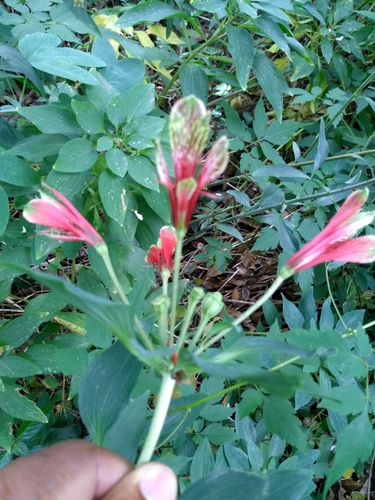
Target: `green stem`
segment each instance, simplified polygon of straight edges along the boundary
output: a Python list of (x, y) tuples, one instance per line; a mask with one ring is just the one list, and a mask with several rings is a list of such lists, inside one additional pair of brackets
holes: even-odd
[(168, 372), (162, 375), (162, 381), (155, 409), (150, 428), (136, 466), (139, 466), (149, 461), (150, 461), (155, 450), (161, 433), (165, 420), (173, 393), (175, 381)]
[(171, 312), (170, 330), (169, 345), (172, 346), (174, 342), (174, 334), (176, 323), (177, 308), (178, 296), (178, 287), (180, 266), (182, 251), (183, 240), (185, 233), (181, 233), (177, 232), (177, 242), (175, 250), (174, 263), (174, 270), (172, 286)]
[[(115, 272), (111, 262), (107, 245), (105, 243), (96, 246), (95, 249), (103, 259), (106, 268), (110, 276), (115, 287), (115, 289), (122, 301), (126, 306), (130, 306), (130, 303), (124, 292)], [(154, 348), (153, 344), (144, 330), (142, 325), (139, 319), (135, 316), (134, 318), (135, 324), (138, 330), (145, 345), (149, 350), (153, 350)]]
[[(278, 275), (274, 282), (261, 298), (258, 300), (249, 308), (231, 323), (233, 324), (231, 325), (236, 326), (240, 324), (250, 316), (266, 302), (282, 284), (284, 280), (283, 276)], [(220, 340), (223, 336), (231, 330), (231, 328), (227, 328), (219, 332), (215, 335), (205, 342), (202, 342), (201, 346), (195, 352), (196, 355), (198, 355)]]

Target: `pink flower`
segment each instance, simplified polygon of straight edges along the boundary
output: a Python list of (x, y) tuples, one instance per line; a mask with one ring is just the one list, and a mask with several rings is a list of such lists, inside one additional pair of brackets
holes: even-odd
[(170, 176), (165, 159), (159, 144), (157, 151), (157, 167), (160, 183), (166, 186), (169, 194), (172, 212), (173, 222), (178, 231), (187, 229), (199, 195), (214, 196), (202, 190), (205, 186), (220, 176), (224, 171), (228, 162), (228, 141), (226, 137), (222, 137), (218, 140), (210, 151), (197, 177), (196, 172), (202, 157), (209, 133), (209, 115), (202, 101), (191, 96), (179, 100), (173, 107), (171, 112), (169, 129), (174, 173), (174, 182)]
[(352, 237), (358, 231), (373, 221), (375, 212), (363, 212), (360, 210), (362, 206), (367, 199), (369, 193), (367, 188), (353, 192), (347, 199), (328, 224), (320, 233), (288, 260), (281, 271), (281, 275), (285, 278), (305, 269), (327, 261), (339, 261), (357, 263), (366, 263), (375, 260), (375, 236), (366, 236), (354, 239)]
[(23, 214), (26, 220), (36, 224), (46, 226), (50, 228), (39, 232), (53, 239), (65, 241), (84, 241), (93, 246), (96, 246), (104, 243), (103, 239), (97, 232), (78, 211), (62, 194), (55, 190), (44, 184), (43, 187), (49, 190), (57, 199), (41, 192), (41, 198), (31, 200), (24, 208)]
[(152, 245), (149, 250), (145, 259), (149, 263), (150, 263), (159, 268), (160, 272), (166, 270), (172, 273), (174, 265), (173, 255), (177, 241), (176, 231), (173, 227), (169, 226), (165, 226), (160, 229), (159, 237), (160, 237), (156, 245)]

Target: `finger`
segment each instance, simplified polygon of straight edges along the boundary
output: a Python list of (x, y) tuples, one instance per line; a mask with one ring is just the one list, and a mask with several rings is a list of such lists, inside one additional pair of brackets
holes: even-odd
[(160, 463), (155, 463), (146, 464), (134, 470), (122, 478), (101, 500), (176, 500), (177, 496), (177, 478), (170, 468)]
[(107, 450), (98, 447), (88, 442), (76, 440), (69, 440), (53, 446), (33, 455), (15, 460), (12, 464), (0, 470), (0, 500), (28, 500), (32, 499), (45, 500), (87, 500), (100, 499), (127, 473), (134, 467), (123, 458)]

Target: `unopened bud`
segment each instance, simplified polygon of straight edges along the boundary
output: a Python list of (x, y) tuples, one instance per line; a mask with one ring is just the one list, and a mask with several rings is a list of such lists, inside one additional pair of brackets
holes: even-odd
[(212, 293), (207, 293), (202, 302), (202, 316), (206, 321), (211, 318), (217, 316), (221, 311), (224, 305), (221, 293), (219, 292), (214, 292)]
[(170, 300), (168, 296), (164, 295), (160, 295), (152, 301), (152, 307), (158, 318), (160, 318), (164, 315), (167, 315), (168, 313), (169, 308), (170, 304)]

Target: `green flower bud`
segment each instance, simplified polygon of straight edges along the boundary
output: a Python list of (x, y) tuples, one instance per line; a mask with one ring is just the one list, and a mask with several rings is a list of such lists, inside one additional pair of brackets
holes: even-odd
[(219, 292), (214, 292), (212, 293), (207, 293), (202, 302), (202, 321), (204, 317), (205, 322), (206, 321), (213, 317), (217, 316), (222, 310), (224, 305), (221, 293)]
[(194, 287), (191, 291), (188, 298), (189, 307), (195, 308), (198, 303), (204, 298), (204, 292), (203, 288), (199, 287)]
[(170, 304), (170, 300), (168, 296), (164, 295), (160, 295), (152, 301), (152, 307), (158, 318), (160, 318), (168, 314), (168, 312)]

